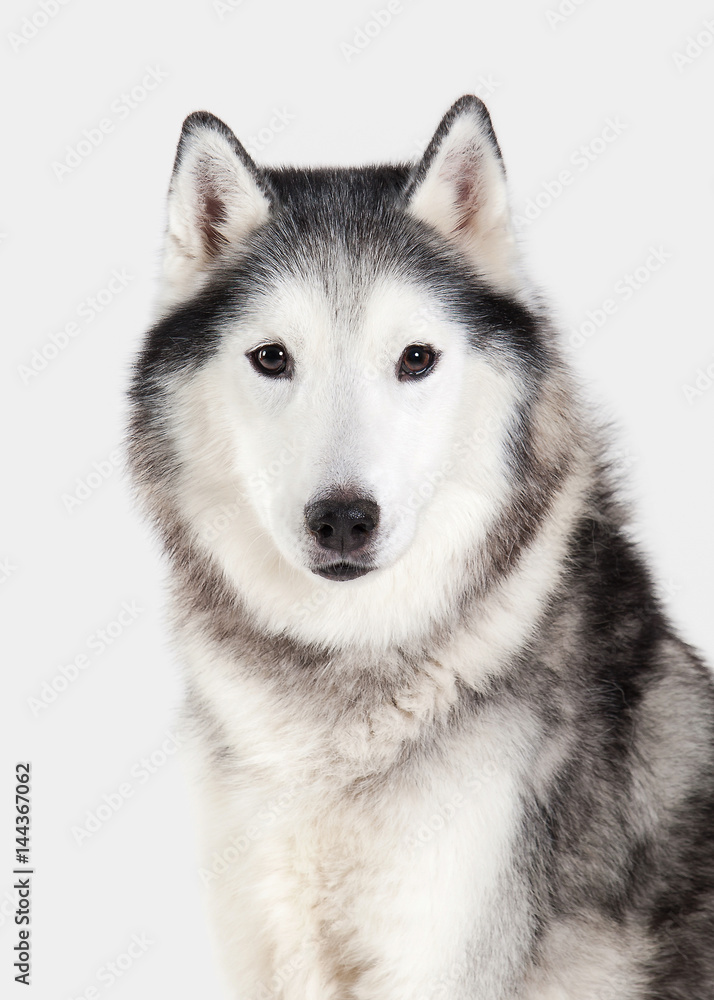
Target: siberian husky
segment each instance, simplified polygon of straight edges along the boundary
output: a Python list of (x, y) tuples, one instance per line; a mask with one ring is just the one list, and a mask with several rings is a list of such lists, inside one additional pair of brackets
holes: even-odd
[(714, 689), (708, 669), (665, 619), (646, 566), (627, 532), (627, 515), (608, 469), (605, 446), (563, 359), (552, 323), (519, 262), (500, 151), (485, 105), (466, 95), (447, 112), (419, 164), (330, 169), (259, 168), (225, 124), (206, 112), (191, 114), (183, 126), (170, 188), (160, 312), (137, 362), (131, 396), (130, 450), (134, 479), (171, 560), (175, 644), (185, 667), (186, 713), (200, 782), (206, 847), (200, 870), (208, 889), (230, 997), (241, 1000), (713, 1000), (714, 986)]

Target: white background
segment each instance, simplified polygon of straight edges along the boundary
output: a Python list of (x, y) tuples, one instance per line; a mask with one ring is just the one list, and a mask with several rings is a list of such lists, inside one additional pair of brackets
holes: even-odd
[[(156, 545), (134, 512), (119, 469), (69, 511), (66, 499), (121, 443), (129, 367), (151, 314), (164, 217), (164, 199), (181, 122), (189, 111), (206, 108), (224, 119), (247, 145), (257, 135), (262, 163), (356, 163), (413, 157), (423, 148), (447, 107), (464, 92), (477, 92), (487, 100), (508, 168), (514, 208), (519, 214), (568, 168), (573, 181), (522, 230), (533, 274), (555, 304), (565, 343), (606, 297), (619, 309), (570, 356), (599, 406), (619, 423), (616, 452), (636, 503), (638, 528), (669, 609), (683, 636), (712, 658), (714, 639), (710, 576), (714, 545), (711, 487), (714, 386), (688, 401), (683, 388), (714, 362), (712, 295), (714, 4), (688, 0), (657, 5), (640, 0), (585, 0), (555, 24), (554, 2), (464, 3), (457, 0), (403, 0), (390, 22), (352, 53), (346, 48), (384, 2), (274, 4), (246, 0), (221, 12), (208, 0), (191, 3), (71, 0), (63, 6), (44, 0), (51, 19), (34, 2), (7, 3), (2, 11), (3, 172), (0, 255), (3, 279), (3, 503), (0, 600), (4, 626), (0, 863), (0, 991), (17, 997), (211, 998), (219, 989), (201, 907), (191, 804), (178, 754), (172, 756), (143, 784), (131, 769), (160, 748), (173, 726), (181, 689), (162, 618), (163, 572)], [(9, 811), (15, 760), (33, 761), (33, 987), (14, 985), (11, 970), (13, 833)], [(134, 793), (101, 829), (78, 844), (72, 831), (127, 781)], [(102, 966), (124, 953), (134, 934), (147, 935), (152, 944), (111, 987), (99, 979)], [(52, 703), (32, 712), (31, 701), (83, 652), (90, 664)], [(104, 118), (114, 126), (101, 143), (60, 179), (56, 165)], [(647, 259), (652, 246), (670, 256), (627, 301), (614, 288)], [(103, 652), (92, 651), (90, 639), (116, 619), (123, 602), (135, 602), (142, 611)], [(626, 126), (583, 171), (570, 159), (600, 136), (609, 118)], [(88, 322), (86, 301), (106, 287), (114, 269), (132, 275), (125, 288)], [(27, 375), (31, 360), (71, 321), (80, 331), (39, 372)], [(141, 84), (149, 66), (167, 76), (133, 108), (119, 113), (115, 102)], [(276, 109), (290, 119), (281, 131), (269, 131)], [(701, 52), (687, 39), (700, 32)]]

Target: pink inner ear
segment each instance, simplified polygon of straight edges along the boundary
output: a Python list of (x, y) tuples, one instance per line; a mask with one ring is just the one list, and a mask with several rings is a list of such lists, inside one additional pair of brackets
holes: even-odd
[(447, 155), (441, 169), (441, 176), (451, 183), (453, 188), (455, 206), (464, 213), (474, 212), (477, 208), (479, 183), (479, 173), (482, 168), (482, 158), (474, 147), (455, 151)]
[(465, 208), (472, 208), (475, 200), (475, 191), (476, 185), (472, 176), (462, 175), (456, 179), (456, 187), (455, 192), (457, 206)]
[(474, 223), (474, 218), (479, 208), (479, 195), (481, 186), (479, 182), (479, 170), (481, 166), (481, 159), (474, 150), (462, 151), (447, 157), (442, 170), (442, 174), (452, 186), (454, 202), (457, 218), (454, 227), (454, 233), (462, 232)]
[(219, 227), (226, 222), (227, 217), (224, 202), (204, 185), (200, 195), (200, 223), (206, 248), (212, 257), (216, 255), (229, 243)]

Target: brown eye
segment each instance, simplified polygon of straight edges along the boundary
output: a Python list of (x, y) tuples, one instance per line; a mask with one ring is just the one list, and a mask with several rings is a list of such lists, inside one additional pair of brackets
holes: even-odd
[(437, 355), (434, 349), (426, 345), (410, 345), (404, 351), (399, 362), (398, 377), (402, 380), (409, 378), (417, 378), (427, 374), (433, 367), (437, 359)]
[(261, 374), (271, 377), (290, 376), (291, 357), (281, 344), (275, 343), (261, 346), (252, 351), (248, 355), (254, 368)]

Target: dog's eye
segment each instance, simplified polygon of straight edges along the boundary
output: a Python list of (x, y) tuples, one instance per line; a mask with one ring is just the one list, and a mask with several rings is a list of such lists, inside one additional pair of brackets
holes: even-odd
[(247, 354), (257, 372), (271, 377), (290, 376), (291, 358), (284, 346), (277, 343), (260, 346)]
[(433, 368), (437, 358), (436, 350), (426, 345), (415, 345), (407, 346), (402, 355), (399, 363), (398, 376), (401, 380), (423, 376)]

